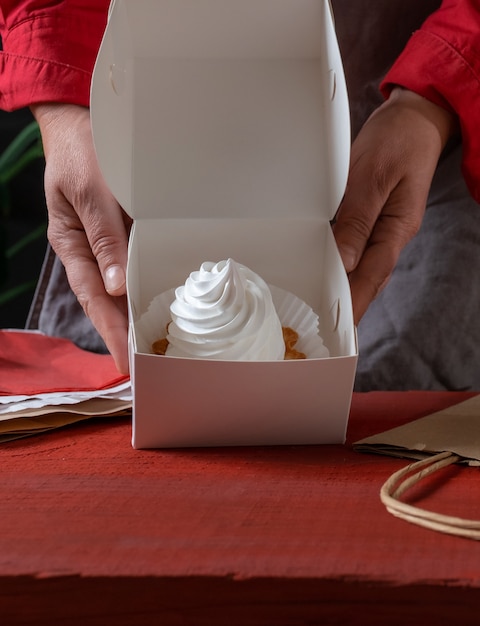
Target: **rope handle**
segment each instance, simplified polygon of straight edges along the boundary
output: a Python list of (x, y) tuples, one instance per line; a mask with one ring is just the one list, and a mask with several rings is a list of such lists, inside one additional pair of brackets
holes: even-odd
[(406, 467), (394, 473), (383, 485), (380, 492), (380, 499), (392, 515), (423, 527), (437, 531), (480, 541), (480, 521), (464, 519), (457, 517), (439, 514), (403, 502), (399, 499), (406, 491), (429, 475), (459, 461), (461, 457), (447, 451), (410, 464)]

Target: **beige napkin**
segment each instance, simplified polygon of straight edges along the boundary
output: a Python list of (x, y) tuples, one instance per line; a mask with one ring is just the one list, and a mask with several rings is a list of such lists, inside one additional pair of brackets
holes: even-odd
[(93, 398), (72, 405), (68, 404), (44, 407), (39, 409), (26, 409), (16, 413), (14, 417), (0, 421), (0, 444), (32, 435), (42, 433), (94, 417), (117, 417), (131, 415), (131, 403), (123, 400)]

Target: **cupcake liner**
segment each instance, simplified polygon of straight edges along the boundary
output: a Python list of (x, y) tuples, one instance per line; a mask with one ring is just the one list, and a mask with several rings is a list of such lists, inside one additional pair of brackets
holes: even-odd
[[(273, 301), (282, 326), (291, 328), (298, 333), (299, 338), (295, 348), (306, 355), (307, 359), (318, 358), (329, 358), (329, 352), (318, 332), (319, 319), (317, 314), (303, 301), (293, 294), (275, 286), (269, 285)], [(152, 354), (151, 346), (157, 340), (167, 336), (166, 327), (171, 320), (170, 313), (170, 306), (175, 298), (175, 289), (170, 289), (155, 297), (150, 303), (147, 310), (134, 324), (138, 352)]]
[(317, 358), (329, 358), (329, 351), (319, 334), (319, 319), (317, 314), (302, 300), (293, 294), (273, 285), (269, 285), (275, 307), (283, 327), (290, 327), (298, 333), (299, 337), (294, 349), (304, 353), (308, 359)]
[(146, 311), (134, 324), (137, 343), (137, 351), (149, 354), (152, 353), (152, 344), (157, 340), (167, 336), (166, 327), (171, 320), (170, 311), (170, 306), (175, 299), (175, 287), (156, 296), (150, 303)]

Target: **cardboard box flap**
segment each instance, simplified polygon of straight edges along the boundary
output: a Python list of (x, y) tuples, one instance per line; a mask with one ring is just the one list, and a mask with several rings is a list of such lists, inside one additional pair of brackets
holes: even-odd
[(135, 223), (129, 249), (128, 286), (130, 317), (134, 323), (142, 316), (155, 296), (184, 283), (187, 276), (205, 260), (217, 260), (232, 257), (258, 272), (267, 283), (293, 293), (309, 305), (319, 316), (319, 330), (333, 357), (356, 353), (353, 317), (349, 284), (329, 223), (321, 220), (269, 219), (260, 220), (249, 219), (231, 220), (220, 219), (184, 220), (139, 220)]
[(100, 166), (111, 189), (124, 209), (135, 218), (315, 218), (332, 218), (343, 195), (349, 166), (350, 135), (348, 102), (343, 71), (328, 0), (114, 0), (92, 81), (91, 103), (93, 132)]

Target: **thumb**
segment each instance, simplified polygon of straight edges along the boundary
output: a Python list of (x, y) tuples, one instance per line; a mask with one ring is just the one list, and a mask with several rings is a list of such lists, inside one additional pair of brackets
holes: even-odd
[(91, 229), (86, 229), (87, 235), (93, 254), (96, 259), (106, 292), (112, 296), (123, 296), (126, 292), (126, 276), (128, 233), (130, 222), (111, 194), (108, 198), (104, 198), (102, 205), (102, 218), (96, 221), (95, 227)]
[(345, 229), (342, 224), (339, 228), (335, 223), (334, 228), (334, 233), (338, 249), (344, 266), (347, 273), (351, 273), (357, 266), (363, 250), (363, 245), (356, 247), (355, 246), (350, 238), (348, 238), (348, 243), (343, 241), (342, 239), (345, 233)]
[(378, 212), (376, 211), (371, 215), (369, 214), (356, 204), (351, 203), (349, 198), (346, 196), (338, 212), (333, 228), (334, 235), (341, 258), (347, 273), (353, 272), (357, 267), (361, 259), (373, 230), (374, 224), (374, 220)]

